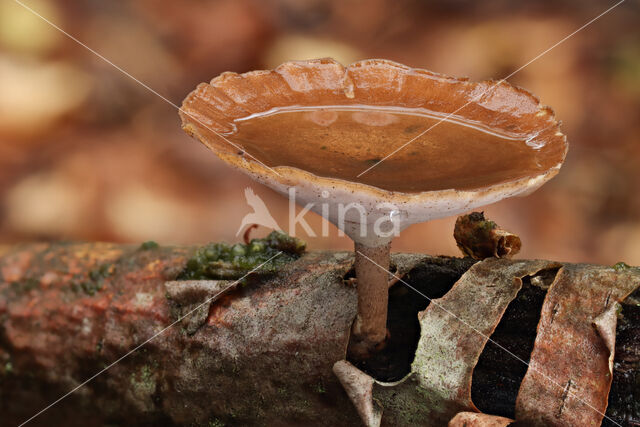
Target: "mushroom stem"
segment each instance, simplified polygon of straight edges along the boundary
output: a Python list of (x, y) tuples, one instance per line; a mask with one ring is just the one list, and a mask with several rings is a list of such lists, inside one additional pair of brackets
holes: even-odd
[(390, 242), (380, 246), (369, 247), (355, 242), (355, 269), (357, 280), (358, 304), (358, 313), (352, 329), (353, 335), (349, 351), (356, 356), (364, 356), (369, 353), (385, 340), (387, 333), (386, 325), (387, 321), (388, 297), (388, 272), (390, 264)]

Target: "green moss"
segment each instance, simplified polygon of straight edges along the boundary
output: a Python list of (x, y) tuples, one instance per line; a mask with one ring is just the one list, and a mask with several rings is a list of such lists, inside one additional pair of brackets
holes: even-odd
[(4, 373), (7, 374), (12, 373), (13, 371), (13, 366), (11, 362), (7, 362), (4, 367)]
[(214, 418), (208, 421), (208, 427), (225, 427), (225, 423), (222, 421), (216, 418)]
[(139, 249), (142, 250), (153, 250), (159, 248), (159, 246), (157, 242), (150, 240), (151, 241), (146, 241), (141, 244)]
[(106, 263), (88, 272), (87, 276), (79, 275), (74, 277), (74, 280), (70, 281), (71, 290), (76, 293), (81, 291), (89, 296), (93, 296), (103, 288), (104, 280), (113, 274), (115, 268), (113, 264)]
[(624, 262), (619, 262), (615, 264), (612, 267), (614, 270), (619, 271), (631, 268), (629, 265)]
[(188, 260), (186, 267), (178, 276), (178, 280), (229, 279), (238, 279), (260, 265), (266, 262), (255, 274), (265, 274), (274, 273), (281, 266), (298, 258), (304, 253), (306, 244), (300, 240), (278, 231), (274, 231), (265, 238), (259, 239), (253, 239), (247, 244), (237, 244), (231, 245), (224, 243), (212, 243), (198, 249), (194, 255)]
[(110, 276), (113, 272), (113, 265), (108, 263), (103, 265), (89, 272), (89, 278), (94, 281), (98, 281), (106, 278)]
[(139, 373), (132, 373), (130, 379), (131, 384), (134, 388), (137, 391), (145, 393), (151, 393), (155, 391), (156, 385), (153, 373), (151, 367), (148, 365), (143, 365)]
[(37, 288), (39, 285), (39, 280), (34, 278), (26, 278), (19, 281), (15, 281), (10, 284), (11, 288), (14, 292), (19, 293), (26, 293)]
[(497, 228), (497, 224), (494, 221), (490, 220), (486, 220), (479, 226), (483, 229), (489, 231), (494, 229)]
[(102, 289), (102, 282), (97, 282), (83, 281), (78, 284), (84, 293), (90, 296), (94, 295)]

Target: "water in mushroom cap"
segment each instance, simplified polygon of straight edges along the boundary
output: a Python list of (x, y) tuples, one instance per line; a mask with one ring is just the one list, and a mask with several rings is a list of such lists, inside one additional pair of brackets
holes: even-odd
[[(285, 166), (294, 167), (321, 176), (354, 181), (391, 191), (411, 193), (449, 189), (477, 189), (516, 179), (537, 176), (559, 161), (544, 150), (545, 141), (532, 143), (530, 135), (511, 133), (468, 120), (449, 118), (443, 120), (442, 115), (423, 109), (356, 105), (352, 106), (312, 106), (279, 108), (235, 120), (235, 130), (227, 136), (269, 167)], [(380, 162), (386, 155), (429, 128), (429, 132), (392, 156)], [(359, 177), (360, 172), (379, 162), (374, 168)]]

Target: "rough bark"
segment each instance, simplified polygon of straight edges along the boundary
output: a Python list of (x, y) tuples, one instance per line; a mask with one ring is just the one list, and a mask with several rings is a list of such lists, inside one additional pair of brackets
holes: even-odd
[[(313, 252), (283, 266), (274, 275), (249, 277), (240, 284), (227, 281), (175, 281), (196, 248), (143, 248), (104, 244), (35, 244), (3, 249), (0, 259), (0, 411), (3, 425), (21, 423), (176, 320), (177, 316), (193, 313), (32, 421), (36, 424), (49, 425), (62, 422), (68, 425), (138, 424), (197, 425), (359, 425), (359, 415), (332, 370), (334, 363), (345, 358), (351, 326), (356, 314), (357, 294), (344, 278), (353, 265), (353, 253)], [(618, 323), (612, 392), (609, 404), (617, 418), (630, 425), (637, 421), (637, 396), (632, 393), (639, 377), (640, 327), (636, 301), (632, 298), (621, 306), (624, 320)], [(444, 294), (473, 263), (468, 259), (393, 254), (391, 263), (410, 285), (436, 299)], [(407, 369), (412, 360), (397, 362), (412, 355), (417, 345), (416, 316), (404, 327), (390, 325), (391, 341), (407, 329), (413, 332), (397, 339), (397, 355), (388, 355), (397, 372)], [(421, 300), (397, 282), (390, 290), (390, 322), (398, 322), (402, 315), (397, 313), (407, 300)], [(485, 350), (474, 373), (474, 382), (490, 381), (491, 359), (501, 363), (500, 356)], [(506, 399), (499, 391), (487, 386), (488, 401)], [(539, 310), (541, 306), (518, 306), (522, 312)], [(512, 365), (503, 365), (501, 374), (507, 379)], [(478, 406), (486, 412), (501, 415), (495, 408)], [(500, 324), (511, 322), (510, 307)], [(499, 325), (493, 337), (504, 329)]]

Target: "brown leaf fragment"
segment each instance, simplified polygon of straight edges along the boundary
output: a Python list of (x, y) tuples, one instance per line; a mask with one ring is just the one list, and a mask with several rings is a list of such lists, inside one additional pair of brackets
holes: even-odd
[(454, 237), (458, 246), (464, 255), (469, 256), (475, 259), (483, 259), (492, 257), (501, 258), (511, 258), (521, 250), (521, 241), (518, 236), (498, 227), (496, 223), (485, 218), (483, 212), (474, 212), (467, 215), (463, 215), (457, 218), (454, 230)]
[(470, 412), (460, 412), (448, 422), (448, 427), (503, 427), (509, 425), (514, 421), (508, 418), (497, 416), (480, 413)]
[(543, 305), (538, 331), (528, 370), (521, 385), (516, 404), (516, 419), (528, 425), (539, 426), (599, 426), (603, 420), (612, 379), (612, 366), (615, 344), (616, 312), (618, 304), (640, 286), (640, 273), (635, 270), (616, 271), (607, 267), (579, 265), (566, 265), (559, 272), (554, 283), (550, 287)]

